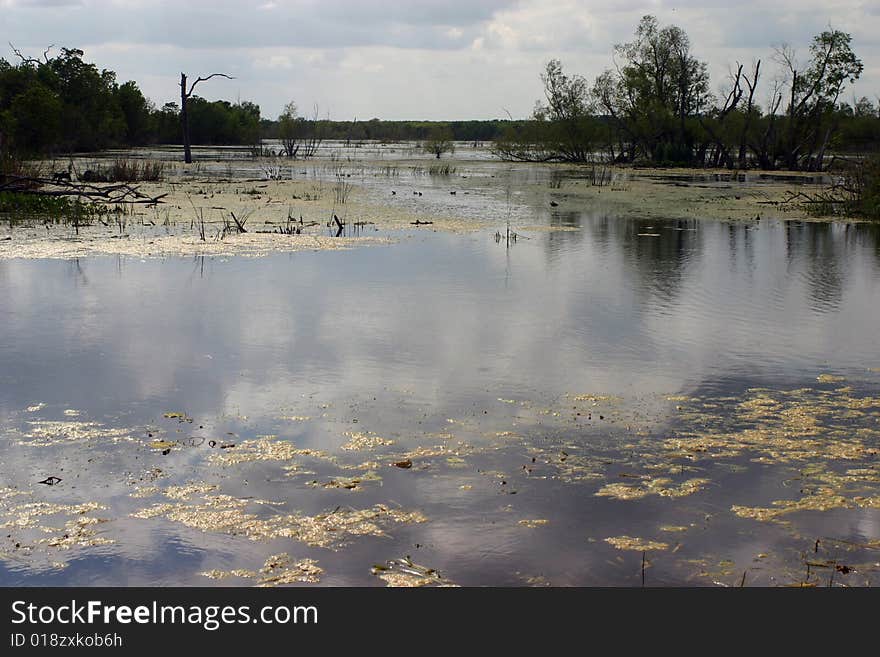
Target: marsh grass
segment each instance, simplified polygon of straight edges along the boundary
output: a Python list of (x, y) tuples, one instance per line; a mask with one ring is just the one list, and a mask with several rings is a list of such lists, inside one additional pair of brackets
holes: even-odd
[(0, 215), (5, 215), (10, 221), (40, 218), (53, 223), (76, 225), (90, 225), (95, 218), (108, 214), (107, 208), (99, 204), (90, 203), (66, 197), (14, 192), (0, 192)]
[[(118, 158), (107, 164), (92, 163), (86, 170), (91, 172), (90, 178), (96, 182), (157, 182), (163, 180), (167, 169), (167, 163), (161, 161)], [(81, 180), (86, 171), (80, 174)]]

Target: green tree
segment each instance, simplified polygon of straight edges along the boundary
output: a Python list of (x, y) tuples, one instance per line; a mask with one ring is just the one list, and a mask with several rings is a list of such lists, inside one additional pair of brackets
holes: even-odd
[(442, 124), (431, 129), (427, 139), (423, 146), (426, 151), (435, 155), (437, 159), (440, 159), (442, 154), (447, 152), (451, 153), (454, 152), (454, 144), (452, 132), (448, 125)]
[(291, 158), (296, 157), (299, 147), (297, 143), (301, 135), (301, 132), (298, 120), (298, 109), (295, 101), (291, 101), (285, 105), (283, 112), (279, 115), (278, 128), (278, 137), (282, 144), (285, 154)]
[(695, 156), (694, 147), (698, 136), (696, 118), (709, 107), (712, 99), (708, 89), (709, 78), (706, 64), (691, 54), (689, 36), (678, 26), (661, 27), (654, 16), (644, 16), (639, 24), (633, 41), (615, 46), (615, 52), (624, 64), (616, 71), (607, 71), (597, 78), (593, 91), (602, 111), (616, 122), (629, 141), (628, 158), (634, 159), (639, 152), (649, 159), (656, 161), (692, 162)]
[(125, 120), (125, 131), (124, 140), (127, 145), (141, 145), (147, 143), (150, 137), (152, 107), (150, 102), (145, 98), (135, 82), (130, 81), (116, 88), (116, 99)]
[(41, 84), (34, 84), (14, 98), (8, 111), (8, 119), (13, 137), (13, 144), (21, 152), (27, 154), (38, 154), (50, 151), (55, 147), (61, 135), (61, 122), (62, 104), (57, 95)]
[(786, 74), (789, 95), (786, 116), (786, 126), (781, 147), (781, 158), (788, 169), (822, 170), (825, 154), (839, 125), (835, 110), (839, 99), (847, 83), (853, 83), (860, 75), (864, 67), (851, 48), (851, 35), (838, 30), (827, 30), (814, 37), (810, 49), (810, 59), (804, 67), (799, 64), (792, 49), (788, 47), (778, 49), (776, 55)]

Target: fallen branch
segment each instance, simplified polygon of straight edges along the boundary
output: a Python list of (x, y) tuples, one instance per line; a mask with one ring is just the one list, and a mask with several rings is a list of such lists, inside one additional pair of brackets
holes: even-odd
[[(21, 176), (6, 176), (0, 183), (0, 192), (9, 192), (57, 197), (76, 197), (94, 202), (100, 202), (108, 204), (130, 203), (135, 204), (157, 204), (168, 194), (164, 193), (154, 197), (146, 195), (139, 191), (139, 187), (123, 183), (100, 186), (94, 184)], [(45, 187), (52, 186), (51, 190)]]

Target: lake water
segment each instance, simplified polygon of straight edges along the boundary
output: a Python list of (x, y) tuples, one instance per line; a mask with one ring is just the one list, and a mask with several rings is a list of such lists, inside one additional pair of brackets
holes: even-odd
[(880, 569), (880, 348), (880, 226), (864, 224), (639, 220), (590, 211), (521, 206), (516, 213), (565, 230), (525, 231), (510, 246), (491, 231), (457, 234), (410, 231), (388, 234), (396, 243), (344, 251), (280, 254), (259, 258), (0, 260), (0, 585), (254, 585), (284, 569), (268, 562), (283, 552), (300, 565), (288, 581), (306, 580), (313, 559), (322, 585), (383, 585), (388, 573), (462, 585), (695, 585), (875, 583)]

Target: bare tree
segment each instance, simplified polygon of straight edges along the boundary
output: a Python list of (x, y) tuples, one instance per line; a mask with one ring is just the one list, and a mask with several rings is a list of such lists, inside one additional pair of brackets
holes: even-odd
[(187, 107), (187, 103), (193, 92), (196, 86), (199, 82), (206, 81), (214, 77), (223, 77), (229, 79), (236, 79), (224, 73), (213, 73), (205, 77), (198, 77), (187, 89), (187, 76), (182, 71), (180, 80), (181, 96), (181, 110), (180, 112), (184, 146), (185, 163), (192, 163), (189, 122)]
[(744, 76), (744, 80), (749, 92), (746, 104), (743, 124), (740, 135), (738, 157), (738, 166), (742, 169), (746, 168), (747, 160), (747, 139), (754, 111), (754, 97), (757, 89), (760, 73), (761, 60), (759, 59), (754, 65), (752, 77)]

